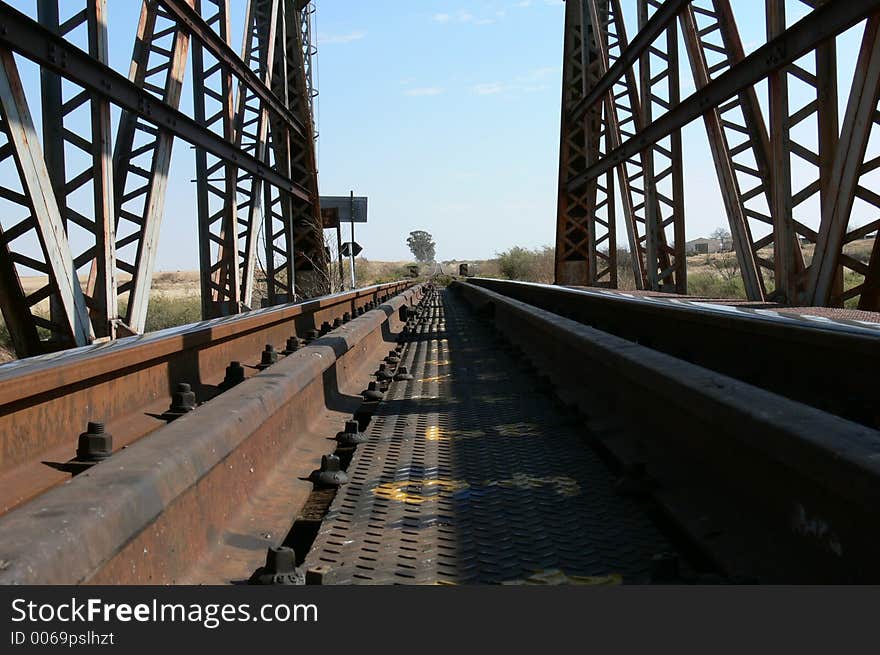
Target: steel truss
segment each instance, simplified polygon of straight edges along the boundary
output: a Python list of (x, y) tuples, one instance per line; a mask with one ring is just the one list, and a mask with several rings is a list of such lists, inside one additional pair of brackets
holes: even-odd
[[(850, 218), (855, 200), (880, 210), (880, 194), (870, 189), (870, 174), (880, 167), (880, 157), (865, 161), (871, 130), (880, 119), (877, 106), (880, 71), (878, 32), (880, 0), (854, 0), (843, 3), (803, 0), (810, 12), (797, 22), (786, 21), (784, 0), (766, 0), (767, 43), (746, 56), (728, 0), (636, 0), (639, 32), (628, 42), (619, 0), (567, 0), (566, 14), (557, 243), (557, 283), (608, 286), (599, 276), (603, 264), (589, 256), (591, 236), (607, 224), (600, 212), (618, 203), (624, 212), (636, 288), (686, 292), (683, 171), (680, 129), (692, 120), (703, 118), (746, 294), (752, 300), (837, 306), (857, 297), (860, 309), (880, 310), (880, 254), (876, 238), (870, 262), (861, 262), (845, 252), (845, 246), (880, 228), (880, 217), (852, 226)], [(861, 22), (864, 38), (842, 124), (837, 114), (838, 90), (835, 36)], [(696, 91), (681, 99), (677, 33), (680, 28)], [(620, 194), (610, 200), (596, 191), (612, 170), (617, 170)], [(768, 118), (764, 118), (756, 85), (766, 79)]]
[[(0, 156), (2, 219), (0, 226), (0, 306), (19, 357), (144, 331), (174, 140), (179, 137), (195, 148), (203, 316), (227, 315), (253, 306), (258, 282), (259, 238), (271, 215), (282, 215), (288, 240), (266, 239), (279, 256), (300, 264), (295, 288), (294, 266), (284, 277), (284, 293), (269, 281), (268, 305), (321, 293), (327, 274), (321, 229), (314, 141), (311, 21), (314, 5), (300, 0), (251, 0), (247, 3), (245, 37), (240, 56), (231, 46), (228, 0), (143, 0), (129, 75), (121, 75), (108, 67), (106, 0), (40, 0), (33, 18), (0, 1)], [(22, 59), (40, 66), (40, 99), (26, 98), (19, 68)], [(194, 115), (190, 118), (179, 110), (190, 52), (192, 56)], [(111, 139), (111, 106), (121, 109), (115, 144)], [(42, 108), (37, 122), (33, 117), (34, 107)]]

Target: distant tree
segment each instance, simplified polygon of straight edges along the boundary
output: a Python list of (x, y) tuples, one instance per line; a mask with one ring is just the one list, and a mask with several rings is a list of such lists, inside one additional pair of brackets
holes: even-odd
[(435, 256), (435, 243), (432, 237), (427, 231), (412, 231), (407, 239), (407, 244), (416, 260), (423, 263), (427, 263), (434, 262)]
[(732, 239), (730, 231), (723, 227), (717, 227), (710, 235), (711, 238), (721, 240), (721, 250), (730, 250), (732, 243)]

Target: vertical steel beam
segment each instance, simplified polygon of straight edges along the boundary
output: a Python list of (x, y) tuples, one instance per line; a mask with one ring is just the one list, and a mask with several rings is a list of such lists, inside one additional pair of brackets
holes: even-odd
[[(219, 159), (204, 150), (196, 148), (196, 171), (202, 311), (204, 319), (238, 313), (241, 309), (236, 216), (236, 168), (232, 162)], [(234, 127), (233, 85), (231, 72), (210, 54), (199, 41), (193, 39), (193, 94), (194, 116), (199, 124), (210, 129), (232, 144), (235, 140)], [(207, 24), (213, 27), (228, 45), (230, 39), (229, 0), (196, 0), (195, 7)]]
[(289, 5), (285, 14), (286, 32), (287, 83), (291, 110), (307, 128), (304, 135), (290, 134), (290, 145), (291, 177), (310, 191), (309, 202), (292, 197), (293, 221), (293, 252), (295, 275), (295, 292), (298, 297), (312, 297), (328, 293), (330, 288), (328, 257), (325, 250), (318, 186), (317, 162), (314, 136), (315, 132), (312, 111), (312, 97), (313, 89), (309, 84), (306, 60), (311, 58), (311, 44), (304, 40), (310, 37), (310, 2), (284, 0)]
[[(264, 189), (265, 221), (264, 226), (266, 254), (267, 304), (274, 305), (295, 301), (296, 297), (296, 272), (294, 266), (294, 249), (293, 226), (294, 217), (293, 199), (276, 188), (266, 184)], [(295, 9), (283, 0), (278, 4), (277, 35), (274, 43), (267, 44), (275, 51), (272, 91), (289, 108), (291, 104), (290, 78), (287, 69), (292, 65), (287, 58), (288, 31), (291, 22), (287, 20), (287, 14)], [(290, 151), (291, 145), (291, 132), (285, 124), (276, 118), (270, 121), (270, 142), (269, 155), (273, 158), (275, 166), (286, 176), (292, 176)]]
[[(239, 228), (238, 238), (241, 273), (240, 299), (243, 307), (250, 308), (254, 305), (255, 272), (257, 260), (258, 237), (264, 212), (263, 181), (257, 176), (241, 171), (238, 177), (237, 219)], [(278, 0), (251, 0), (247, 3), (242, 58), (267, 86), (271, 87), (275, 55), (274, 43), (277, 37)], [(235, 119), (236, 144), (269, 166), (269, 108), (241, 81), (238, 86)]]
[[(568, 190), (568, 180), (586, 166), (589, 148), (598, 150), (597, 136), (601, 113), (601, 104), (590, 107), (582, 120), (572, 120), (571, 114), (578, 101), (586, 95), (587, 83), (587, 67), (594, 60), (588, 53), (591, 28), (584, 0), (570, 0), (566, 2), (565, 14), (559, 173), (558, 187), (555, 274), (556, 283), (562, 285), (588, 285), (590, 280), (589, 261), (589, 250), (591, 242), (588, 199), (595, 194), (595, 181), (590, 181), (575, 193)], [(589, 135), (595, 137), (588, 143)]]
[[(645, 180), (643, 171), (645, 155), (642, 154), (619, 164), (617, 170), (621, 193), (620, 197), (629, 244), (634, 282), (637, 289), (644, 289), (646, 284), (645, 269), (646, 252), (645, 247), (645, 209), (646, 205), (644, 189), (638, 186), (639, 181)], [(610, 150), (619, 147), (624, 136), (630, 137), (640, 129), (642, 116), (634, 71), (628, 67), (623, 77), (610, 88), (606, 96), (606, 118)], [(602, 25), (595, 38), (599, 77), (604, 76), (627, 46), (627, 36), (619, 0), (609, 0), (607, 4), (607, 19), (600, 20), (599, 0), (589, 0), (590, 17), (593, 24)]]
[[(646, 268), (648, 287), (654, 290), (682, 293), (687, 293), (682, 153), (681, 148), (681, 130), (677, 129), (661, 142), (649, 146), (644, 163), (644, 181), (646, 197)], [(678, 36), (676, 24), (671, 22), (661, 37), (642, 54), (639, 65), (642, 119), (644, 126), (652, 123), (655, 104), (666, 111), (678, 105), (680, 98), (678, 47)], [(640, 29), (644, 27), (654, 10), (662, 5), (658, 0), (639, 0), (638, 17)], [(671, 246), (667, 228), (672, 225)]]
[[(795, 209), (818, 193), (821, 207), (828, 187), (830, 165), (836, 149), (837, 135), (836, 86), (835, 44), (832, 39), (819, 44), (814, 52), (816, 72), (811, 72), (794, 62), (772, 73), (768, 78), (770, 114), (770, 135), (774, 176), (773, 206), (774, 210), (774, 245), (776, 288), (774, 295), (777, 300), (794, 304), (804, 303), (808, 295), (805, 265), (800, 239), (815, 243), (818, 234), (795, 217)], [(785, 0), (766, 0), (768, 39), (784, 34), (786, 29)], [(815, 94), (809, 101), (794, 112), (790, 110), (789, 79), (794, 78), (813, 88)], [(814, 116), (817, 128), (818, 145), (814, 150), (793, 138), (793, 128)], [(792, 162), (793, 155), (817, 169), (816, 177), (797, 190), (793, 189)], [(803, 0), (810, 7), (822, 5), (823, 1)]]
[[(93, 262), (85, 295), (96, 336), (114, 338), (118, 316), (117, 310), (113, 179), (111, 144), (110, 104), (105, 97), (84, 91), (77, 91), (65, 99), (60, 76), (44, 68), (41, 73), (43, 144), (47, 167), (66, 232), (72, 223), (90, 234), (86, 244), (73, 258), (75, 270)], [(93, 59), (108, 64), (106, 0), (88, 0), (83, 9), (62, 21), (57, 0), (39, 0), (38, 15), (42, 25), (68, 40), (77, 39), (76, 32), (82, 25), (86, 26), (85, 48)], [(89, 163), (85, 169), (75, 170), (73, 161), (66, 160), (65, 149), (69, 146), (85, 152)], [(73, 114), (84, 105), (88, 107), (90, 118), (90, 133), (85, 137)], [(81, 188), (92, 185), (91, 206), (79, 199)], [(57, 303), (52, 303), (51, 312), (56, 316), (59, 310)]]

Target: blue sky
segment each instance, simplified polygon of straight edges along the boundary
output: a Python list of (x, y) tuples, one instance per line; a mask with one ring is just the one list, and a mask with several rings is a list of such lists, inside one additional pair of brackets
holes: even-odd
[[(370, 223), (357, 229), (366, 258), (377, 260), (408, 259), (405, 237), (410, 230), (425, 229), (435, 235), (438, 259), (484, 258), (515, 245), (534, 247), (554, 243), (564, 3), (560, 0), (318, 0), (319, 180), (323, 195), (344, 195), (351, 190), (370, 197)], [(187, 143), (176, 142), (157, 264), (159, 270), (190, 269), (198, 267), (193, 155)], [(684, 130), (687, 237), (701, 236), (726, 223), (702, 123), (698, 120)], [(111, 66), (127, 72), (140, 3), (135, 0), (109, 0)], [(763, 3), (758, 0), (732, 0), (747, 51), (764, 43)], [(839, 39), (840, 87), (848, 88), (860, 35), (853, 31)], [(37, 70), (31, 65), (21, 64), (31, 104), (38, 104)], [(233, 44), (240, 44), (244, 1), (232, 0)], [(635, 1), (623, 0), (631, 37), (635, 30)], [(191, 75), (188, 70), (182, 110), (191, 112)], [(790, 1), (790, 22), (807, 12), (803, 4)], [(34, 0), (15, 0), (10, 3), (34, 16)], [(683, 72), (683, 97), (694, 90), (689, 74)], [(621, 221), (619, 243), (625, 243)]]
[(561, 75), (561, 33), (564, 5), (560, 2), (505, 3), (379, 0), (363, 3), (330, 0), (319, 4), (320, 90), (320, 165), (323, 190), (344, 191), (351, 188), (370, 197), (370, 224), (362, 233), (368, 259), (406, 259), (405, 235), (413, 229), (426, 229), (434, 235), (439, 259), (486, 257), (514, 245), (536, 246), (553, 241)]
[[(564, 4), (561, 0), (461, 0), (378, 1), (324, 0), (319, 3), (320, 89), (320, 167), (323, 192), (341, 193), (351, 188), (370, 197), (371, 224), (360, 235), (367, 258), (396, 259), (408, 256), (402, 239), (410, 229), (426, 229), (435, 236), (439, 259), (488, 257), (514, 245), (533, 247), (554, 243), (555, 228)], [(687, 233), (690, 239), (727, 224), (703, 124), (698, 120), (684, 130)], [(765, 43), (763, 1), (732, 0), (745, 48), (749, 51)], [(860, 36), (854, 31), (839, 39), (840, 87), (847, 90)], [(682, 98), (694, 90), (682, 44)], [(635, 33), (635, 2), (623, 0), (630, 36)], [(808, 8), (796, 1), (788, 3), (790, 23), (805, 15)], [(793, 107), (797, 107), (798, 89), (792, 88)], [(626, 244), (621, 219), (619, 244)]]

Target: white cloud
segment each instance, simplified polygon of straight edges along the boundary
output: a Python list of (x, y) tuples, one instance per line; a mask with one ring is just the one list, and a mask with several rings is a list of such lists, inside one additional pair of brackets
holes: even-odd
[(439, 95), (443, 93), (443, 89), (436, 87), (420, 87), (420, 88), (407, 89), (404, 93), (409, 96), (423, 97), (426, 96), (435, 96)]
[(551, 77), (557, 77), (561, 75), (561, 66), (552, 66), (534, 69), (525, 73), (517, 78), (517, 81), (524, 82), (533, 82)]
[(478, 95), (491, 95), (501, 93), (504, 89), (504, 85), (498, 82), (494, 82), (490, 83), (479, 84), (474, 87), (474, 92)]
[(495, 18), (478, 17), (466, 9), (461, 9), (453, 14), (447, 13), (439, 13), (432, 16), (432, 21), (444, 24), (454, 23), (480, 25), (487, 25), (495, 23), (497, 19), (503, 18), (505, 14), (504, 10), (495, 12)]
[(365, 38), (367, 32), (361, 31), (356, 31), (346, 34), (318, 34), (318, 42), (320, 45), (335, 44), (342, 44), (357, 41)]
[(561, 66), (539, 68), (528, 71), (518, 76), (509, 83), (495, 82), (478, 84), (473, 87), (473, 93), (483, 96), (504, 93), (535, 93), (545, 91), (551, 87), (543, 81), (561, 77)]

